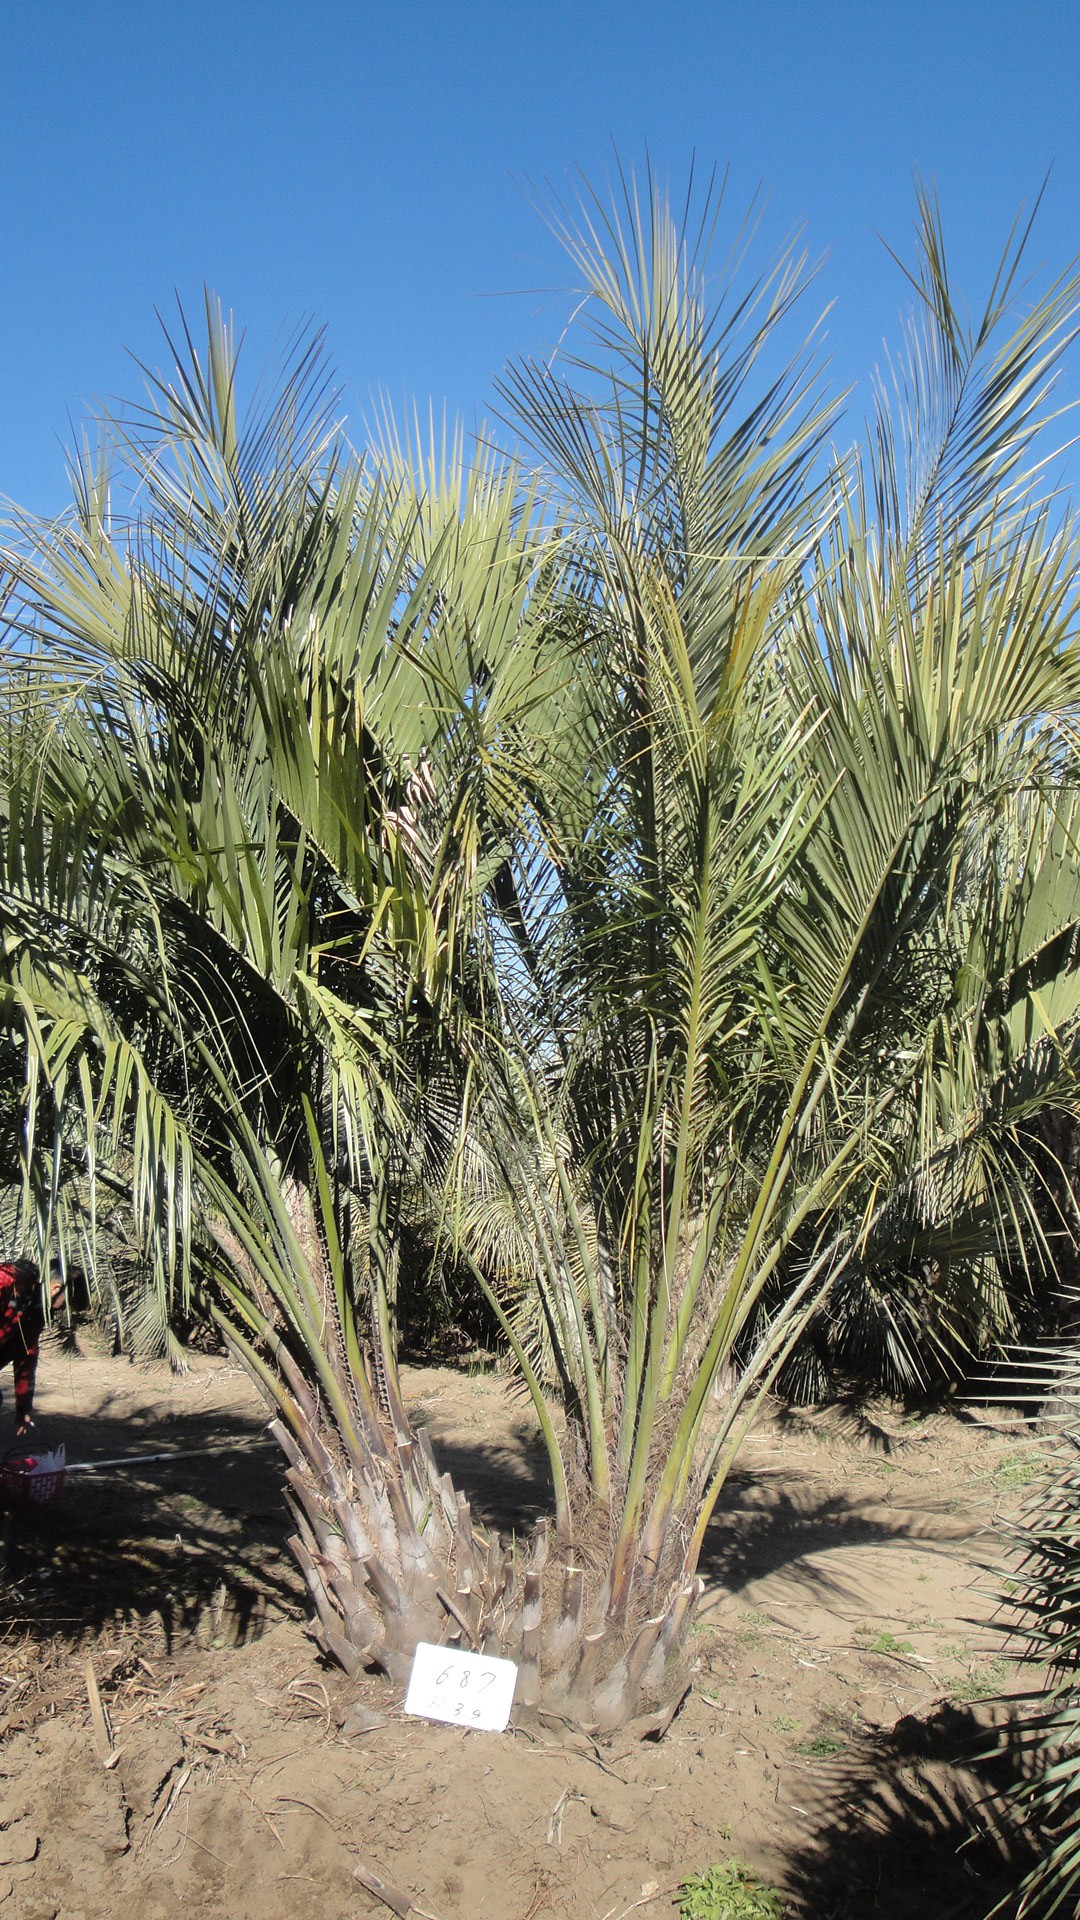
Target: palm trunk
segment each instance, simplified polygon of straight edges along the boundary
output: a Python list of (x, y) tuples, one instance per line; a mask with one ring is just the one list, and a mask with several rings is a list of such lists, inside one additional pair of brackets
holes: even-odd
[(296, 1435), (280, 1417), (271, 1426), (286, 1456), (288, 1496), (298, 1526), (289, 1543), (301, 1567), (314, 1611), (313, 1632), (323, 1651), (353, 1676), (366, 1668), (382, 1671), (400, 1688), (407, 1680), (415, 1647), (421, 1641), (467, 1648), (512, 1659), (519, 1668), (514, 1723), (539, 1722), (553, 1731), (569, 1726), (601, 1738), (636, 1721), (640, 1732), (665, 1721), (682, 1690), (682, 1648), (703, 1583), (695, 1577), (676, 1579), (660, 1572), (637, 1584), (632, 1621), (607, 1606), (611, 1566), (581, 1564), (588, 1557), (541, 1522), (526, 1540), (509, 1542), (474, 1525), (468, 1502), (438, 1465), (427, 1433), (412, 1430), (379, 1456), (339, 1465), (321, 1427)]
[(613, 1565), (622, 1532), (610, 1513), (594, 1505), (576, 1530), (541, 1521), (525, 1539), (508, 1540), (475, 1524), (468, 1501), (438, 1464), (428, 1433), (411, 1425), (400, 1395), (376, 1384), (389, 1370), (383, 1355), (358, 1377), (344, 1368), (344, 1345), (326, 1315), (322, 1350), (337, 1378), (336, 1406), (350, 1411), (343, 1421), (327, 1393), (317, 1391), (286, 1340), (275, 1334), (266, 1315), (256, 1328), (249, 1309), (247, 1330), (233, 1314), (216, 1316), (233, 1353), (254, 1379), (275, 1414), (270, 1427), (285, 1457), (286, 1494), (296, 1525), (289, 1544), (302, 1571), (313, 1612), (312, 1632), (322, 1651), (352, 1677), (367, 1669), (381, 1672), (403, 1690), (419, 1641), (466, 1648), (512, 1659), (519, 1668), (513, 1715), (515, 1724), (540, 1723), (556, 1735), (573, 1727), (599, 1738), (633, 1723), (641, 1733), (666, 1721), (683, 1688), (683, 1644), (702, 1586), (680, 1555), (666, 1555), (661, 1566), (636, 1568), (631, 1607), (611, 1605)]

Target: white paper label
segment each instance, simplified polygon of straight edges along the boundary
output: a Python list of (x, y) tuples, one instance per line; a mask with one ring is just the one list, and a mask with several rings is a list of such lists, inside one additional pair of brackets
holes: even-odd
[(517, 1665), (511, 1661), (421, 1642), (417, 1646), (403, 1710), (408, 1714), (489, 1731), (504, 1731), (509, 1719), (517, 1677)]

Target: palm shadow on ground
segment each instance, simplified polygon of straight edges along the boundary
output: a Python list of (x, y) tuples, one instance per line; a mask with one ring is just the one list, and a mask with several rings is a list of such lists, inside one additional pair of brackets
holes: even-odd
[[(211, 1612), (229, 1617), (228, 1636), (239, 1641), (258, 1631), (268, 1612), (296, 1611), (304, 1605), (302, 1587), (287, 1548), (288, 1517), (282, 1498), (277, 1448), (266, 1441), (259, 1418), (217, 1410), (161, 1414), (128, 1406), (113, 1413), (108, 1401), (90, 1417), (74, 1413), (40, 1425), (35, 1444), (47, 1447), (62, 1437), (70, 1464), (125, 1459), (129, 1463), (100, 1472), (70, 1471), (56, 1505), (39, 1508), (9, 1505), (0, 1515), (0, 1609), (10, 1629), (45, 1639), (79, 1640), (114, 1623), (160, 1622), (168, 1644), (195, 1631)], [(132, 1459), (172, 1451), (175, 1460)]]
[(958, 1540), (968, 1541), (970, 1527), (955, 1523), (946, 1509), (932, 1505), (871, 1505), (866, 1498), (800, 1487), (792, 1475), (771, 1487), (769, 1479), (754, 1468), (732, 1472), (706, 1538), (700, 1569), (709, 1584), (731, 1593), (782, 1569), (796, 1570), (799, 1584), (824, 1590), (835, 1584), (817, 1565), (799, 1563), (832, 1550), (871, 1546), (907, 1545), (948, 1552)]
[[(287, 1544), (293, 1525), (284, 1500), (283, 1459), (256, 1410), (162, 1411), (106, 1400), (90, 1415), (71, 1413), (40, 1421), (34, 1445), (45, 1449), (63, 1440), (71, 1470), (55, 1507), (0, 1509), (0, 1618), (13, 1630), (46, 1640), (79, 1641), (113, 1623), (160, 1622), (168, 1643), (196, 1632), (226, 1604), (229, 1638), (241, 1640), (258, 1631), (267, 1615), (306, 1612), (306, 1591)], [(523, 1424), (505, 1443), (438, 1444), (439, 1463), (469, 1495), (478, 1522), (507, 1531), (526, 1528), (550, 1510), (550, 1482), (543, 1450)], [(81, 1472), (83, 1465), (124, 1459), (128, 1463), (100, 1472)], [(149, 1459), (149, 1455), (174, 1451), (175, 1460)]]
[[(70, 1472), (59, 1506), (39, 1512), (0, 1513), (0, 1608), (29, 1633), (77, 1639), (113, 1620), (159, 1617), (168, 1637), (192, 1631), (224, 1587), (241, 1636), (269, 1611), (303, 1611), (306, 1597), (286, 1543), (291, 1525), (283, 1494), (281, 1457), (257, 1412), (215, 1409), (162, 1412), (106, 1401), (91, 1416), (66, 1414), (55, 1437), (46, 1425), (37, 1443), (63, 1438), (70, 1462), (84, 1463), (173, 1451), (183, 1458), (129, 1464), (103, 1473)], [(770, 1486), (770, 1477), (749, 1469), (733, 1472), (708, 1535), (701, 1570), (710, 1584), (736, 1593), (748, 1582), (828, 1549), (919, 1539), (920, 1518), (902, 1510), (880, 1518), (841, 1496)], [(467, 1495), (478, 1523), (507, 1532), (526, 1529), (550, 1511), (550, 1479), (542, 1445), (525, 1422), (500, 1441), (434, 1439), (439, 1463)], [(821, 1585), (821, 1573), (806, 1567), (807, 1583)]]
[(1005, 1791), (1025, 1773), (1025, 1757), (1010, 1729), (1006, 1708), (963, 1707), (942, 1700), (926, 1717), (905, 1716), (887, 1731), (863, 1733), (832, 1761), (807, 1763), (803, 1798), (806, 1840), (790, 1861), (786, 1887), (802, 1920), (912, 1920), (985, 1920), (1001, 1901), (999, 1920), (1012, 1920), (1018, 1883), (1036, 1860), (1036, 1844), (1005, 1814)]

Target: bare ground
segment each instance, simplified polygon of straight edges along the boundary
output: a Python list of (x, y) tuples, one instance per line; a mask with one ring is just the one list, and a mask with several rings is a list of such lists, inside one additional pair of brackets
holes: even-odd
[[(768, 1417), (751, 1438), (710, 1535), (692, 1691), (661, 1743), (557, 1748), (519, 1733), (471, 1733), (404, 1718), (377, 1677), (356, 1685), (321, 1665), (306, 1632), (301, 1588), (287, 1553), (276, 1453), (262, 1438), (263, 1412), (244, 1376), (224, 1361), (199, 1357), (186, 1377), (50, 1348), (42, 1356), (38, 1438), (64, 1441), (74, 1463), (178, 1448), (187, 1458), (71, 1475), (57, 1509), (6, 1519), (0, 1592), (0, 1920), (171, 1920), (180, 1912), (239, 1920), (276, 1920), (311, 1911), (324, 1920), (390, 1912), (353, 1875), (359, 1864), (438, 1920), (669, 1914), (678, 1879), (735, 1853), (782, 1887), (801, 1920), (980, 1920), (1016, 1874), (969, 1762), (1015, 1679), (1003, 1618), (994, 1614), (995, 1515), (1015, 1509), (1030, 1471), (1025, 1440), (1005, 1418), (905, 1417), (895, 1409)], [(480, 1516), (505, 1525), (545, 1510), (545, 1476), (530, 1413), (497, 1376), (423, 1367), (407, 1374), (409, 1400)]]

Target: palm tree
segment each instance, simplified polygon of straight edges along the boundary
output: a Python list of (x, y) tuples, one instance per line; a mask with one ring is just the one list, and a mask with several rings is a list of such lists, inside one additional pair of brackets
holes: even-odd
[[(89, 1255), (121, 1194), (164, 1291), (198, 1292), (271, 1399), (298, 1510), (297, 1549), (323, 1610), (323, 1636), (351, 1669), (369, 1652), (360, 1629), (374, 1581), (388, 1624), (377, 1657), (397, 1676), (405, 1647), (456, 1617), (435, 1599), (464, 1563), (469, 1520), (405, 1419), (390, 1328), (397, 1228), (451, 1117), (463, 1037), (483, 1013), (483, 930), (473, 924), (515, 757), (499, 738), (544, 677), (543, 660), (530, 661), (548, 597), (529, 502), (493, 459), (464, 471), (460, 442), (431, 450), (421, 490), (399, 452), (367, 468), (351, 458), (334, 423), (317, 344), (301, 342), (272, 402), (239, 422), (236, 345), (211, 302), (205, 354), (186, 342), (171, 381), (153, 387), (151, 408), (113, 430), (135, 482), (135, 510), (124, 521), (111, 511), (110, 476), (86, 461), (76, 469), (73, 515), (44, 530), (25, 523), (9, 568), (4, 862), (5, 1006), (26, 1047), (22, 1111), (26, 1197), (43, 1244), (67, 1226), (79, 1198)], [(344, 1541), (356, 1560), (356, 1587), (345, 1596), (351, 1640), (336, 1632), (324, 1593)]]
[[(1009, 259), (980, 326), (966, 337), (948, 293), (933, 205), (920, 207), (926, 333), (909, 374), (911, 409), (897, 430), (883, 403), (866, 460), (838, 472), (828, 507), (803, 483), (824, 422), (798, 364), (745, 422), (730, 410), (749, 359), (733, 351), (721, 304), (709, 312), (700, 265), (660, 202), (640, 210), (631, 190), (622, 219), (599, 210), (569, 244), (597, 309), (597, 356), (573, 362), (571, 378), (527, 367), (505, 389), (564, 501), (584, 615), (574, 677), (547, 726), (551, 761), (571, 753), (571, 773), (547, 788), (546, 859), (529, 838), (517, 853), (507, 929), (516, 934), (522, 976), (505, 1068), (518, 1125), (460, 1171), (458, 1234), (520, 1304), (506, 1331), (559, 1382), (570, 1432), (553, 1466), (563, 1591), (547, 1636), (554, 1701), (601, 1730), (663, 1692), (695, 1598), (703, 1535), (747, 1424), (821, 1298), (883, 1262), (930, 1263), (953, 1281), (1034, 1229), (1018, 1167), (1031, 1114), (1072, 1096), (1075, 1046), (1075, 804), (1068, 723), (1076, 702), (1071, 530), (1032, 502), (1019, 477), (1048, 363), (1066, 335), (1076, 287), (1065, 283), (1005, 342), (996, 338), (1013, 265)], [(719, 1410), (715, 1399), (737, 1354), (742, 1378)], [(791, 297), (781, 275), (769, 320)], [(1057, 993), (1057, 1027), (1037, 982)]]
[[(234, 346), (213, 308), (204, 358), (187, 342), (146, 413), (118, 430), (138, 509), (119, 530), (97, 469), (81, 465), (70, 522), (20, 531), (11, 548), (4, 803), (5, 1006), (26, 1048), (25, 1187), (47, 1241), (60, 1200), (58, 1144), (81, 1149), (90, 1235), (103, 1182), (120, 1183), (164, 1285), (195, 1285), (272, 1402), (319, 1639), (350, 1672), (371, 1663), (401, 1682), (418, 1639), (457, 1640), (517, 1659), (517, 1712), (598, 1731), (662, 1720), (677, 1697), (705, 1532), (747, 1424), (823, 1299), (889, 1261), (945, 1287), (1015, 1250), (1035, 1221), (1020, 1178), (1028, 1123), (1073, 1098), (1076, 996), (1072, 527), (1031, 482), (1047, 374), (1068, 339), (1075, 284), (1057, 286), (1006, 336), (1016, 248), (977, 327), (965, 333), (949, 293), (934, 207), (921, 202), (921, 319), (892, 408), (881, 398), (866, 454), (829, 466), (822, 449), (833, 418), (806, 353), (776, 373), (777, 342), (806, 276), (793, 255), (741, 294), (735, 263), (714, 292), (706, 270), (717, 207), (680, 221), (629, 183), (622, 208), (591, 202), (565, 236), (587, 293), (581, 353), (510, 374), (504, 391), (538, 471), (407, 438), (356, 464), (331, 423), (313, 350), (302, 349), (275, 402), (239, 425)], [(484, 1537), (405, 1412), (391, 1326), (395, 1260), (404, 1221), (466, 1265), (497, 1319), (536, 1409), (552, 1472), (553, 1521), (522, 1543)]]

